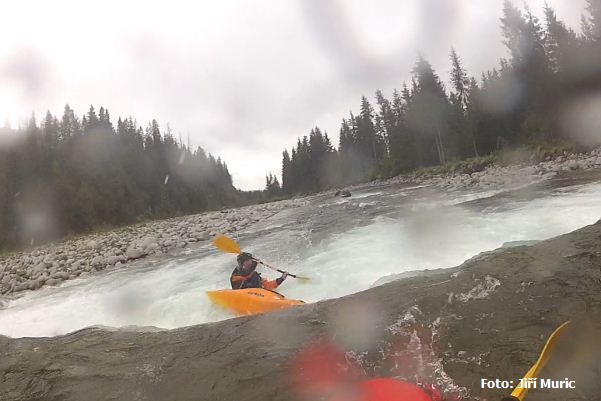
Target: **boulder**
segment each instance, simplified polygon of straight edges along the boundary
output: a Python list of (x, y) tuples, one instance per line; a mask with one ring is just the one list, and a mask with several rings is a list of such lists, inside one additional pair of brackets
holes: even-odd
[(30, 289), (29, 288), (29, 284), (27, 283), (21, 283), (13, 286), (13, 292), (19, 292)]
[(159, 248), (159, 244), (155, 242), (149, 244), (144, 248), (144, 252), (146, 253), (149, 253)]
[(95, 256), (91, 261), (91, 265), (95, 267), (102, 266), (104, 263), (105, 265), (105, 258), (99, 255), (97, 256)]
[(131, 247), (133, 248), (128, 248), (125, 254), (126, 258), (129, 260), (137, 259), (142, 257), (146, 255), (142, 249), (135, 247)]
[(570, 170), (575, 170), (579, 168), (580, 166), (579, 162), (575, 160), (569, 160), (567, 163), (566, 167)]
[(62, 281), (62, 279), (56, 278), (50, 278), (52, 279), (48, 279), (45, 284), (49, 286), (54, 286), (59, 285)]
[(118, 256), (114, 255), (111, 256), (107, 257), (105, 262), (109, 265), (114, 265), (122, 259)]
[(35, 274), (40, 274), (45, 271), (46, 271), (46, 264), (43, 262), (40, 263), (33, 267), (32, 272)]
[(27, 283), (28, 287), (30, 290), (34, 290), (39, 289), (43, 285), (46, 280), (44, 279), (38, 279), (34, 280), (29, 280)]
[(50, 276), (54, 279), (68, 280), (70, 275), (68, 272), (57, 272)]
[(209, 232), (205, 231), (195, 232), (195, 238), (200, 241), (205, 241), (209, 239)]
[(144, 249), (154, 245), (152, 244), (157, 244), (158, 242), (157, 238), (155, 237), (150, 236), (143, 238), (139, 243), (139, 247), (143, 249)]
[(54, 256), (50, 255), (44, 257), (43, 262), (48, 265), (52, 265), (55, 261)]

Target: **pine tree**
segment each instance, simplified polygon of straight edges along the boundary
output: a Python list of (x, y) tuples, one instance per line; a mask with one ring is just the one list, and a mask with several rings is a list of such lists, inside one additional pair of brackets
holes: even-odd
[(469, 84), (469, 81), (467, 73), (463, 67), (461, 61), (454, 48), (452, 48), (450, 57), (452, 65), (451, 76), (451, 82), (457, 98), (459, 104), (463, 109), (465, 106), (467, 93), (467, 88)]
[(356, 117), (357, 129), (357, 143), (361, 157), (363, 158), (363, 164), (368, 168), (374, 165), (376, 161), (382, 158), (381, 143), (382, 142), (377, 135), (374, 123), (374, 111), (371, 105), (364, 95), (361, 100), (360, 114)]
[(295, 148), (293, 147), (291, 151), (290, 172), (289, 176), (289, 180), (290, 184), (288, 186), (290, 193), (297, 193), (300, 191), (299, 180), (299, 173), (300, 175), (298, 156)]
[(570, 68), (570, 50), (576, 46), (577, 42), (576, 33), (572, 30), (567, 28), (564, 23), (558, 20), (554, 10), (549, 5), (545, 5), (545, 18), (546, 24), (545, 41), (546, 53), (548, 54), (550, 67), (554, 73), (563, 74)]
[(364, 170), (364, 160), (361, 151), (359, 141), (357, 137), (357, 124), (354, 116), (351, 112), (348, 120), (343, 118), (340, 129), (339, 154), (341, 174), (340, 183), (344, 185), (361, 180)]
[(395, 117), (393, 113), (391, 104), (389, 100), (385, 98), (381, 91), (377, 89), (376, 94), (376, 103), (378, 104), (379, 108), (378, 112), (375, 117), (376, 125), (376, 138), (378, 138), (380, 143), (384, 145), (385, 150), (382, 156), (389, 157), (390, 139), (394, 134), (395, 124)]
[(58, 147), (59, 143), (59, 125), (57, 120), (48, 110), (43, 124), (44, 146), (48, 152), (53, 152)]
[(68, 139), (81, 134), (81, 128), (80, 124), (78, 120), (75, 116), (74, 112), (67, 103), (65, 106), (59, 129), (59, 139), (62, 141), (67, 141)]
[(451, 81), (453, 89), (449, 97), (450, 105), (449, 128), (455, 143), (456, 149), (456, 154), (461, 158), (476, 156), (477, 154), (475, 139), (473, 135), (473, 131), (468, 128), (468, 123), (466, 114), (466, 110), (468, 99), (468, 89), (470, 84), (467, 73), (463, 67), (460, 59), (455, 50), (451, 48), (451, 53), (450, 57), (452, 66), (451, 73)]
[(480, 92), (476, 79), (473, 76), (469, 81), (466, 94), (466, 103), (465, 107), (466, 119), (466, 127), (472, 140), (474, 155), (479, 157), (478, 144), (478, 128), (481, 117)]
[(277, 196), (279, 195), (281, 190), (279, 182), (276, 176), (275, 176), (270, 172), (266, 177), (266, 181), (265, 192), (267, 192), (268, 196), (272, 198)]
[(84, 120), (84, 122), (83, 129), (85, 134), (89, 134), (91, 133), (98, 128), (98, 118), (95, 111), (94, 107), (91, 105), (87, 114)]
[(501, 18), (502, 26), (502, 30), (504, 38), (504, 43), (510, 51), (511, 58), (513, 65), (524, 65), (532, 53), (531, 44), (528, 43), (526, 22), (521, 13), (509, 0), (505, 0), (503, 10), (503, 17)]
[(288, 152), (286, 149), (283, 151), (282, 168), (282, 189), (285, 194), (290, 195), (293, 193), (293, 184), (291, 180), (291, 176), (292, 170), (291, 160)]
[(589, 15), (587, 16), (582, 15), (582, 26), (583, 36), (585, 40), (594, 43), (601, 44), (601, 1), (597, 0), (586, 0), (587, 5), (586, 9)]
[(416, 134), (419, 165), (445, 164), (449, 149), (446, 136), (448, 132), (448, 120), (449, 104), (442, 83), (428, 62), (420, 55), (413, 70), (414, 78), (414, 89), (411, 95), (411, 101), (408, 111), (408, 123), (410, 127)]

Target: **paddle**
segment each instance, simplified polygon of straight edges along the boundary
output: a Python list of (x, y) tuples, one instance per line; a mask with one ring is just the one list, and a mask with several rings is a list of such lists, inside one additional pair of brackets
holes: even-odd
[[(232, 239), (224, 235), (218, 235), (213, 242), (216, 247), (222, 251), (228, 253), (238, 254), (242, 253), (240, 246)], [(281, 273), (283, 274), (286, 273), (291, 277), (295, 278), (299, 280), (311, 280), (307, 277), (298, 276), (269, 265), (265, 263), (259, 259), (253, 258), (257, 262), (266, 267)]]
[(286, 273), (290, 276), (299, 280), (310, 280), (310, 278), (301, 276), (298, 276), (285, 271), (279, 269), (269, 265), (258, 259), (254, 258), (252, 258), (262, 265), (266, 267), (281, 273)]
[[(551, 334), (542, 350), (538, 359), (535, 363), (524, 376), (522, 383), (531, 378), (536, 378), (538, 374), (550, 358), (559, 338), (567, 329), (569, 321), (566, 321)], [(524, 401), (525, 398), (529, 390), (527, 387), (515, 388), (509, 397), (504, 397), (502, 401)]]

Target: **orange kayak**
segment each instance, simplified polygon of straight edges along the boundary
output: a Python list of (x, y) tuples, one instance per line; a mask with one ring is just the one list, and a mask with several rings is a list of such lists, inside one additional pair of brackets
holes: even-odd
[(208, 296), (214, 304), (218, 305), (225, 308), (238, 315), (252, 315), (291, 307), (297, 305), (303, 305), (304, 301), (286, 299), (283, 295), (271, 290), (253, 288), (251, 289), (227, 290), (207, 291)]

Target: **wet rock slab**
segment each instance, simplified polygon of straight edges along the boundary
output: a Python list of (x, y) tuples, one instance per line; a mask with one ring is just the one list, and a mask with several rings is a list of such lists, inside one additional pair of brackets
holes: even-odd
[(521, 245), (481, 255), (453, 269), (434, 270), (425, 275), (404, 278), (352, 295), (275, 313), (165, 331), (86, 329), (61, 337), (12, 339), (0, 336), (0, 400), (25, 400), (302, 400), (290, 372), (299, 350), (316, 340), (334, 342), (367, 377), (381, 376), (430, 381), (442, 389), (460, 395), (467, 400), (499, 400), (508, 391), (480, 388), (480, 379), (516, 380), (522, 377), (536, 359), (549, 334), (564, 321), (571, 320), (571, 329), (559, 342), (555, 355), (540, 376), (549, 379), (569, 377), (577, 382), (577, 390), (531, 390), (527, 401), (601, 400), (601, 221), (571, 233), (529, 246)]

